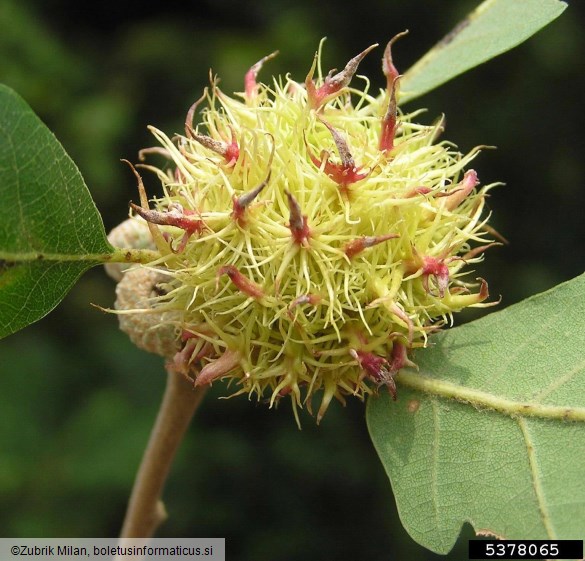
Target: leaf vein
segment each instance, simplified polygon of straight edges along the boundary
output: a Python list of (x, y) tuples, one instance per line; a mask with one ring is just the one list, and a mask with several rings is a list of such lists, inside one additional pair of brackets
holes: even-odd
[(539, 342), (546, 338), (544, 336), (548, 330), (550, 331), (557, 318), (563, 317), (563, 312), (550, 315), (547, 322), (543, 322), (540, 324), (538, 329), (532, 328), (533, 332), (532, 336), (526, 337), (521, 345), (514, 348), (513, 352), (509, 353), (506, 360), (501, 361), (499, 367), (492, 378), (492, 382), (495, 383), (508, 373), (510, 369), (510, 365), (514, 363), (519, 356), (521, 357), (525, 355), (524, 350), (530, 346), (535, 341)]
[(438, 406), (434, 399), (432, 404), (433, 410), (433, 426), (434, 430), (433, 447), (433, 457), (431, 467), (431, 483), (433, 507), (434, 527), (438, 529), (439, 517), (439, 503), (437, 474), (438, 470), (439, 444), (440, 438), (439, 421)]
[(527, 424), (526, 420), (518, 417), (517, 421), (523, 436), (526, 446), (528, 459), (533, 487), (538, 504), (539, 511), (545, 531), (550, 539), (556, 539), (557, 535), (553, 527), (551, 517), (547, 506), (547, 502), (542, 484), (542, 477), (539, 468), (535, 448)]
[(533, 397), (534, 402), (539, 403), (546, 397), (573, 379), (577, 375), (582, 373), (585, 369), (585, 360), (580, 363), (574, 368), (568, 372), (563, 376), (554, 380), (553, 382), (543, 389)]
[(491, 409), (511, 417), (531, 417), (569, 421), (576, 421), (585, 422), (585, 407), (578, 407), (558, 405), (544, 405), (539, 403), (516, 401), (485, 392), (443, 380), (422, 375), (416, 372), (403, 370), (396, 377), (396, 381), (400, 384), (424, 393), (469, 404), (478, 408)]

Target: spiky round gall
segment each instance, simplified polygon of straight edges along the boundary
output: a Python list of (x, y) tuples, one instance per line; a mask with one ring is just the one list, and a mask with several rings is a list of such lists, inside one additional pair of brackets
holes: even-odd
[(318, 55), (304, 84), (287, 77), (274, 79), (271, 85), (255, 81), (264, 59), (245, 74), (245, 92), (233, 98), (220, 91), (215, 80), (188, 112), (184, 134), (170, 138), (152, 126), (151, 131), (163, 147), (142, 151), (165, 155), (168, 161), (162, 168), (144, 164), (162, 181), (163, 194), (150, 209), (140, 181), (141, 205), (132, 205), (135, 212), (148, 222), (152, 238), (161, 256), (154, 265), (165, 269), (165, 292), (152, 298), (149, 305), (161, 314), (173, 313), (174, 343), (180, 347), (169, 363), (189, 376), (196, 386), (229, 377), (232, 392), (268, 398), (271, 405), (287, 394), (297, 416), (297, 406), (310, 405), (313, 394), (322, 393), (317, 416), (319, 421), (333, 399), (350, 395), (362, 398), (384, 384), (395, 395), (394, 376), (400, 368), (411, 365), (412, 350), (426, 345), (428, 334), (451, 320), (452, 313), (469, 306), (486, 305), (487, 283), (466, 273), (493, 241), (483, 213), (486, 193), (492, 185), (481, 186), (474, 170), (464, 171), (480, 149), (461, 155), (450, 142), (437, 142), (443, 123), (428, 126), (416, 123), (419, 112), (404, 114), (397, 109), (399, 79), (388, 47), (382, 60), (388, 86), (377, 95), (370, 94), (368, 81), (362, 90), (349, 84), (368, 48), (350, 61), (342, 71), (322, 77)]

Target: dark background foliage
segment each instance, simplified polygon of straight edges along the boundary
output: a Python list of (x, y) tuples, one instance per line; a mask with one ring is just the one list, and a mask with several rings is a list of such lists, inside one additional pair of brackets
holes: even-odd
[[(347, 60), (374, 42), (383, 44), (397, 32), (410, 28), (410, 35), (395, 46), (395, 62), (403, 72), (477, 4), (475, 0), (411, 0), (346, 2), (297, 0), (249, 3), (226, 0), (143, 2), (134, 1), (0, 0), (0, 80), (18, 91), (50, 127), (79, 166), (109, 229), (127, 216), (127, 201), (136, 197), (134, 179), (119, 158), (137, 159), (138, 148), (155, 144), (145, 127), (150, 123), (170, 133), (180, 130), (185, 112), (206, 84), (210, 67), (221, 77), (224, 91), (243, 90), (243, 74), (256, 60), (278, 48), (281, 54), (263, 70), (262, 77), (289, 72), (300, 81), (305, 76), (320, 38), (327, 35), (323, 66), (342, 68)], [(34, 326), (0, 343), (0, 535), (6, 537), (75, 537), (115, 536), (119, 530), (132, 480), (164, 386), (162, 360), (136, 350), (117, 328), (116, 318), (98, 312), (89, 302), (107, 306), (113, 303), (113, 283), (98, 269), (88, 272), (57, 310)], [(170, 519), (160, 530), (160, 536), (225, 536), (232, 560), (361, 559), (439, 559), (413, 542), (400, 525), (390, 486), (371, 446), (365, 425), (363, 404), (351, 400), (346, 408), (334, 404), (319, 428), (307, 415), (299, 432), (285, 403), (276, 411), (242, 398), (218, 400), (224, 389), (217, 383), (200, 410), (177, 460), (165, 494)], [(464, 151), (478, 144), (495, 145), (498, 150), (486, 151), (473, 163), (483, 183), (502, 180), (507, 186), (494, 190), (490, 202), (495, 227), (511, 241), (508, 246), (492, 250), (477, 272), (488, 279), (493, 296), (503, 295), (502, 307), (582, 273), (585, 259), (583, 132), (583, 4), (575, 1), (560, 19), (519, 48), (455, 80), (410, 105), (428, 107), (427, 122), (445, 112), (448, 137)], [(374, 86), (383, 87), (379, 51), (362, 62), (360, 72), (371, 77)], [(473, 534), (467, 526), (450, 559), (466, 559), (466, 540)]]

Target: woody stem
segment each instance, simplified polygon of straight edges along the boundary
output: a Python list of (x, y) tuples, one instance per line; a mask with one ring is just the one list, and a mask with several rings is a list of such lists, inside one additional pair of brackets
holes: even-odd
[(155, 424), (152, 431), (137, 474), (130, 498), (120, 537), (125, 538), (148, 538), (153, 536), (158, 527), (167, 517), (161, 495), (175, 455), (193, 416), (205, 393), (207, 386), (194, 389), (182, 376), (173, 372), (168, 372), (166, 388)]

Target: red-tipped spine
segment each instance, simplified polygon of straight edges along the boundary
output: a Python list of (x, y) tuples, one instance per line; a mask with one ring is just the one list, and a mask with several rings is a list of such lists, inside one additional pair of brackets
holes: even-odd
[(234, 166), (239, 157), (240, 150), (233, 127), (230, 127), (231, 135), (231, 139), (229, 143), (222, 140), (217, 140), (205, 135), (202, 135), (194, 131), (192, 127), (187, 124), (186, 127), (187, 133), (187, 137), (193, 139), (206, 148), (224, 157), (228, 166)]
[(270, 172), (265, 181), (264, 181), (252, 191), (245, 193), (239, 197), (233, 197), (233, 210), (231, 215), (233, 219), (237, 221), (240, 225), (244, 225), (244, 215), (247, 208), (255, 199), (257, 197), (267, 184), (270, 178)]
[(407, 31), (398, 34), (393, 37), (386, 46), (382, 60), (382, 69), (387, 81), (387, 91), (389, 95), (389, 102), (387, 110), (382, 120), (379, 144), (379, 150), (387, 154), (394, 148), (394, 143), (397, 127), (397, 87), (400, 76), (394, 64), (392, 54), (392, 47), (395, 41), (408, 33)]
[(341, 164), (334, 164), (329, 161), (329, 152), (324, 149), (321, 153), (321, 161), (311, 152), (305, 137), (305, 143), (309, 157), (315, 166), (319, 168), (325, 162), (323, 168), (324, 172), (344, 190), (350, 185), (366, 178), (372, 171), (361, 172), (363, 166), (356, 166), (348, 145), (345, 139), (328, 123), (321, 119), (320, 120), (328, 129), (332, 135), (341, 160)]
[(462, 179), (455, 189), (454, 188), (445, 200), (445, 208), (452, 210), (458, 207), (479, 183), (477, 172), (471, 169), (467, 171)]
[(265, 295), (263, 289), (257, 284), (246, 277), (233, 265), (227, 265), (220, 268), (217, 273), (217, 279), (225, 274), (229, 277), (233, 284), (243, 293), (255, 299), (260, 299)]
[(387, 154), (394, 148), (394, 143), (397, 127), (397, 109), (396, 90), (398, 81), (398, 77), (394, 82), (392, 86), (388, 108), (382, 121), (379, 143), (379, 150)]
[(446, 260), (433, 257), (425, 256), (422, 260), (423, 287), (428, 294), (432, 294), (429, 285), (429, 277), (433, 275), (437, 286), (439, 297), (443, 298), (448, 287), (449, 283), (449, 271)]
[(352, 241), (345, 245), (344, 251), (348, 258), (351, 259), (366, 249), (392, 239), (399, 237), (399, 234), (385, 234), (387, 235), (375, 236), (364, 236)]
[(206, 365), (197, 376), (194, 382), (194, 387), (210, 384), (215, 380), (220, 378), (227, 374), (231, 370), (239, 366), (242, 359), (242, 353), (238, 351), (226, 350), (222, 356)]
[(263, 182), (251, 191), (243, 194), (239, 197), (233, 197), (233, 210), (231, 216), (236, 221), (242, 226), (245, 224), (245, 220), (244, 216), (247, 208), (256, 198), (269, 182), (271, 175), (271, 168), (275, 150), (275, 146), (273, 142), (272, 151), (268, 163), (268, 172), (266, 177)]
[(399, 73), (394, 64), (392, 54), (392, 47), (395, 42), (402, 37), (408, 34), (408, 30), (397, 34), (389, 41), (384, 51), (382, 62), (382, 70), (387, 79), (387, 91), (391, 92), (395, 82), (399, 75)]
[(306, 247), (308, 246), (308, 241), (311, 234), (308, 224), (306, 215), (303, 215), (299, 204), (295, 197), (288, 191), (285, 191), (288, 201), (290, 211), (289, 222), (289, 228), (295, 242)]
[(386, 385), (394, 400), (396, 400), (396, 386), (393, 377), (395, 373), (391, 371), (389, 362), (384, 358), (369, 352), (354, 349), (350, 349), (349, 353), (358, 363), (360, 367), (367, 376), (378, 385)]
[(374, 44), (369, 47), (353, 58), (349, 61), (343, 70), (336, 74), (331, 71), (325, 79), (323, 85), (317, 88), (312, 78), (315, 67), (314, 63), (307, 77), (305, 82), (308, 95), (309, 106), (313, 109), (319, 109), (327, 99), (339, 93), (342, 89), (348, 85), (355, 74), (360, 63), (367, 54), (378, 45)]
[(264, 57), (254, 64), (248, 71), (245, 75), (244, 81), (245, 93), (247, 99), (250, 100), (254, 99), (257, 95), (257, 85), (256, 78), (264, 63), (272, 59), (278, 55), (279, 51), (274, 51), (274, 52)]

